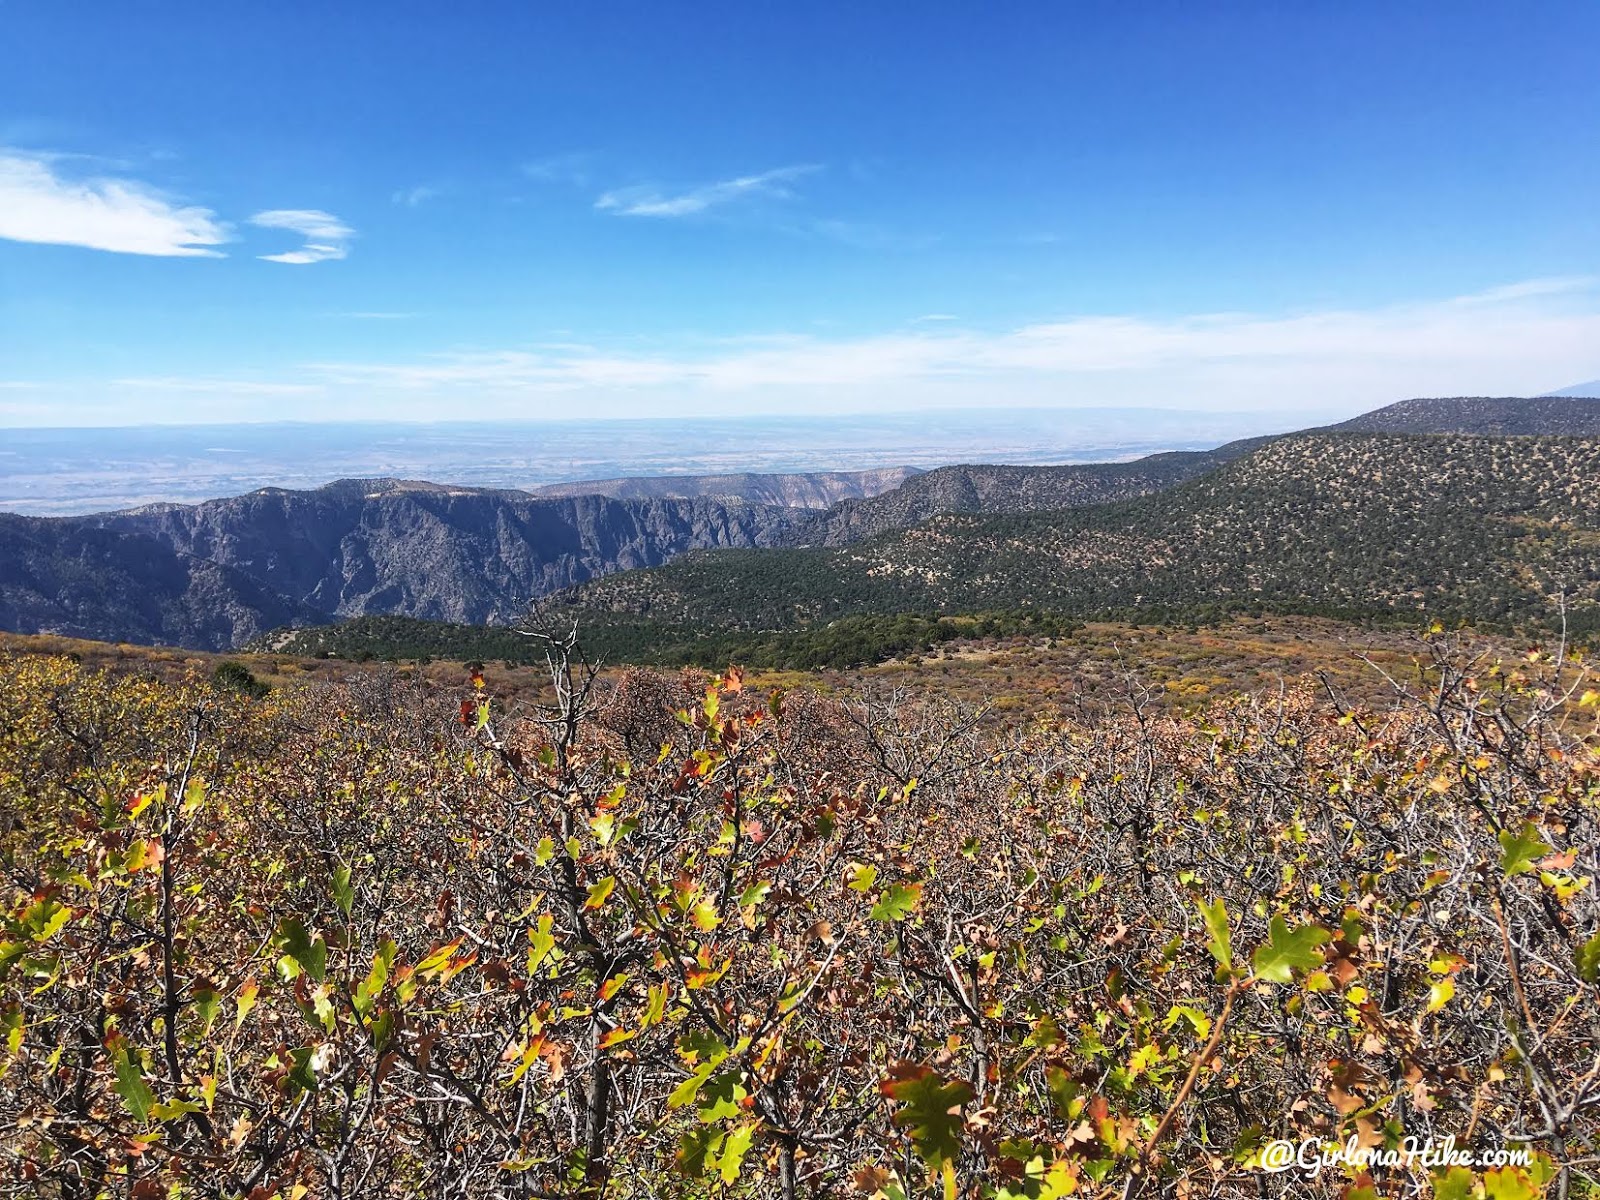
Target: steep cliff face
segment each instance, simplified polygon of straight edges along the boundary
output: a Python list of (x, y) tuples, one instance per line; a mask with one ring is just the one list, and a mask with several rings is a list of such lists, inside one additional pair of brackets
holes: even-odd
[(895, 467), (872, 470), (792, 473), (744, 473), (616, 478), (546, 485), (529, 489), (531, 494), (542, 497), (568, 497), (584, 495), (600, 495), (618, 499), (680, 498), (707, 497), (725, 502), (734, 501), (803, 509), (823, 509), (842, 501), (875, 496), (891, 490), (922, 472), (916, 467)]
[(781, 508), (699, 498), (623, 501), (594, 495), (542, 500), (520, 492), (456, 488), (382, 480), (344, 480), (310, 492), (271, 490), (189, 506), (157, 506), (82, 519), (107, 529), (153, 537), (178, 552), (240, 569), (291, 599), (330, 615), (395, 614), (464, 622), (514, 619), (532, 598), (612, 571), (656, 565), (685, 550), (770, 545), (791, 525), (791, 515)]
[(795, 513), (779, 507), (705, 498), (618, 500), (593, 495), (547, 500), (520, 493), (379, 480), (347, 480), (306, 492), (273, 489), (195, 505), (161, 505), (79, 518), (6, 518), (7, 551), (0, 563), (0, 626), (19, 631), (49, 630), (128, 640), (226, 648), (276, 626), (369, 614), (393, 614), (470, 623), (514, 620), (535, 597), (614, 571), (658, 565), (687, 550), (775, 545), (791, 526)]
[(0, 514), (0, 628), (25, 632), (47, 632), (103, 640), (218, 648), (237, 645), (283, 625), (314, 623), (327, 617), (282, 595), (239, 569), (177, 552), (157, 539), (93, 528), (57, 520)]

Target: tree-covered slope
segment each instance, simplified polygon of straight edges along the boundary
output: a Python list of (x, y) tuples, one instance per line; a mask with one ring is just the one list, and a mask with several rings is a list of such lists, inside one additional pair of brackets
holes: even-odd
[(928, 471), (879, 496), (844, 501), (806, 521), (798, 523), (785, 539), (792, 545), (844, 545), (917, 524), (945, 513), (1008, 514), (1063, 509), (1125, 500), (1161, 491), (1206, 473), (1263, 443), (1267, 439), (1248, 439), (1208, 451), (1175, 452), (1152, 455), (1130, 462), (1032, 466), (986, 464), (949, 466)]
[(1591, 619), (1600, 570), (1600, 439), (1360, 436), (1318, 433), (1280, 439), (1221, 469), (1168, 491), (1113, 505), (1006, 517), (948, 516), (849, 547), (691, 555), (659, 570), (627, 573), (592, 583), (564, 597), (579, 608), (727, 628), (778, 628), (860, 612), (1044, 609), (1069, 613), (1246, 602), (1292, 610), (1432, 612), (1485, 620), (1546, 619), (1554, 613), (1551, 595), (1564, 587), (1580, 620)]
[(1337, 431), (1369, 433), (1461, 433), (1500, 436), (1600, 436), (1600, 399), (1579, 397), (1575, 392), (1562, 395), (1529, 398), (1501, 397), (1416, 398), (1392, 404), (1330, 427)]
[[(1512, 520), (1507, 505), (1526, 494), (1525, 510), (1541, 516), (1557, 497), (1529, 488), (1595, 478), (1593, 463), (1542, 458), (1555, 452), (1521, 439), (1466, 439), (1458, 433), (1571, 433), (1600, 438), (1600, 401), (1550, 398), (1409, 400), (1358, 419), (1364, 429), (1445, 435), (1379, 449), (1328, 451), (1339, 430), (1235, 443), (1208, 452), (1160, 454), (1136, 462), (1043, 467), (953, 466), (917, 475), (891, 491), (818, 511), (707, 497), (538, 497), (522, 492), (373, 479), (346, 480), (307, 492), (271, 489), (195, 505), (163, 505), (9, 527), (14, 549), (0, 557), (0, 627), (219, 648), (282, 625), (379, 614), (476, 624), (514, 621), (530, 600), (615, 572), (654, 567), (694, 550), (747, 549), (582, 592), (583, 605), (692, 623), (687, 628), (783, 629), (824, 617), (928, 610), (999, 613), (1022, 607), (1070, 613), (1246, 601), (1367, 612), (1437, 605), (1483, 618), (1542, 612), (1541, 594), (1563, 579), (1584, 594), (1593, 547), (1566, 532), (1547, 539)], [(769, 558), (768, 547), (815, 548)]]
[[(1162, 491), (1208, 473), (1268, 443), (1271, 437), (1238, 440), (1209, 451), (1163, 453), (1127, 462), (1051, 466), (955, 465), (932, 470), (880, 495), (844, 501), (798, 525), (784, 538), (791, 545), (845, 545), (918, 524), (946, 513), (1016, 514), (1112, 503)], [(1468, 434), (1492, 436), (1600, 436), (1600, 400), (1553, 397), (1408, 398), (1328, 428), (1327, 432), (1411, 434)]]

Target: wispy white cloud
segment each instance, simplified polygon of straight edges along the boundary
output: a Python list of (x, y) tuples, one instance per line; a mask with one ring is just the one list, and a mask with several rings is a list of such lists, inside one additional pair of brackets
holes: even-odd
[(781, 230), (799, 237), (820, 239), (835, 242), (858, 249), (873, 251), (912, 252), (926, 250), (940, 241), (937, 235), (907, 232), (865, 222), (826, 218), (822, 219), (780, 225)]
[(66, 158), (0, 149), (0, 238), (25, 242), (78, 246), (110, 252), (165, 257), (223, 257), (214, 247), (229, 241), (229, 229), (210, 209), (184, 204), (137, 180), (111, 177), (69, 177)]
[(138, 391), (169, 393), (204, 393), (222, 396), (279, 396), (302, 395), (322, 391), (320, 385), (309, 382), (172, 376), (119, 378), (111, 381), (113, 387)]
[(348, 251), (347, 243), (356, 232), (331, 214), (320, 210), (269, 210), (257, 213), (249, 219), (251, 224), (264, 228), (286, 230), (305, 238), (305, 245), (298, 250), (258, 256), (265, 261), (287, 264), (300, 265), (346, 258)]
[(696, 215), (717, 207), (755, 199), (789, 199), (795, 195), (790, 183), (822, 170), (819, 164), (799, 164), (669, 192), (658, 185), (646, 184), (616, 189), (603, 194), (594, 202), (597, 209), (623, 216), (674, 218)]
[[(260, 417), (437, 417), (469, 411), (482, 417), (589, 415), (618, 416), (767, 412), (865, 412), (885, 409), (1038, 405), (1068, 408), (1116, 406), (1271, 414), (1286, 428), (1353, 413), (1408, 396), (1533, 394), (1600, 375), (1600, 282), (1581, 286), (1530, 280), (1473, 294), (1398, 305), (1279, 314), (1215, 313), (1165, 317), (1087, 314), (991, 330), (945, 320), (909, 323), (897, 332), (843, 338), (818, 332), (628, 345), (597, 345), (574, 338), (384, 360), (313, 362), (264, 380), (243, 371), (228, 379), (124, 381), (152, 397), (167, 389), (173, 410), (194, 404), (183, 397), (232, 391), (242, 412), (255, 400)], [(30, 394), (22, 388), (0, 401), (0, 414), (26, 411)]]
[(1469, 305), (1494, 304), (1508, 301), (1594, 291), (1600, 284), (1600, 277), (1589, 275), (1575, 275), (1537, 278), (1500, 286), (1457, 298), (1456, 303)]
[(806, 335), (772, 337), (690, 353), (629, 353), (579, 346), (452, 353), (410, 362), (316, 364), (307, 369), (333, 386), (444, 395), (459, 390), (485, 397), (567, 392), (591, 394), (602, 404), (629, 404), (621, 395), (652, 390), (674, 404), (746, 407), (754, 398), (767, 405), (880, 407), (894, 403), (969, 404), (999, 403), (1140, 404), (1184, 408), (1350, 410), (1412, 395), (1532, 394), (1559, 380), (1589, 377), (1600, 371), (1600, 294), (1594, 286), (1552, 288), (1531, 281), (1466, 296), (1389, 307), (1270, 315), (1219, 312), (1164, 319), (1088, 314), (989, 332), (945, 320), (919, 321), (903, 332), (848, 339)]
[(588, 185), (592, 176), (596, 155), (591, 152), (574, 152), (549, 156), (521, 164), (521, 172), (528, 179), (543, 183), (560, 183), (583, 188)]
[(426, 185), (420, 185), (397, 190), (391, 194), (391, 202), (400, 206), (416, 208), (442, 195), (440, 189)]

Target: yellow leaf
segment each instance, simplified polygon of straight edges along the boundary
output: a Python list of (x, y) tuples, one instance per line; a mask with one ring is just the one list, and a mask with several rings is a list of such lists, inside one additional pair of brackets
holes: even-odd
[(419, 974), (442, 971), (460, 948), (464, 939), (458, 938), (453, 942), (437, 947), (417, 965), (416, 970)]
[(668, 996), (668, 985), (664, 983), (658, 986), (653, 985), (649, 988), (647, 1008), (642, 1021), (643, 1026), (648, 1027), (659, 1023), (664, 1019), (666, 1003)]
[(1454, 997), (1456, 989), (1453, 980), (1449, 978), (1445, 978), (1433, 982), (1430, 988), (1430, 996), (1426, 1009), (1427, 1013), (1436, 1013)]
[(256, 1002), (259, 986), (253, 978), (241, 985), (236, 996), (237, 1013), (236, 1018), (236, 1028), (241, 1026)]
[(1136, 1076), (1159, 1064), (1163, 1057), (1160, 1048), (1152, 1044), (1146, 1044), (1136, 1049), (1129, 1061), (1129, 1071), (1131, 1075)]

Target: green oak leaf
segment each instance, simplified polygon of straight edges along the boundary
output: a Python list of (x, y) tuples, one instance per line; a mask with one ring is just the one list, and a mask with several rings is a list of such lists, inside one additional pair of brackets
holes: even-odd
[(1536, 861), (1549, 852), (1551, 847), (1540, 838), (1538, 830), (1531, 821), (1525, 821), (1521, 829), (1514, 834), (1509, 830), (1502, 830), (1497, 837), (1502, 848), (1501, 866), (1504, 874), (1509, 877), (1532, 870)]
[(930, 1068), (903, 1063), (891, 1072), (891, 1077), (879, 1086), (898, 1106), (893, 1117), (895, 1124), (907, 1130), (918, 1155), (930, 1169), (935, 1170), (958, 1159), (963, 1141), (964, 1123), (961, 1108), (975, 1097), (972, 1087), (965, 1080), (946, 1080)]
[(1231, 968), (1231, 940), (1228, 916), (1223, 902), (1220, 898), (1209, 905), (1204, 900), (1197, 903), (1210, 937), (1206, 947), (1224, 968)]
[(894, 884), (881, 893), (869, 913), (870, 918), (877, 921), (890, 922), (903, 921), (915, 909), (920, 901), (923, 886), (920, 882), (904, 885)]
[(1252, 958), (1252, 962), (1256, 976), (1269, 982), (1287, 984), (1292, 982), (1294, 970), (1309, 970), (1321, 964), (1325, 958), (1319, 948), (1332, 938), (1327, 930), (1315, 925), (1307, 925), (1291, 930), (1282, 916), (1274, 916), (1269, 923), (1269, 935), (1267, 944), (1257, 948)]

